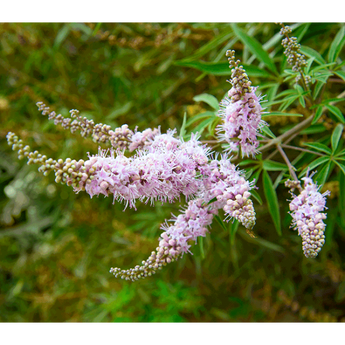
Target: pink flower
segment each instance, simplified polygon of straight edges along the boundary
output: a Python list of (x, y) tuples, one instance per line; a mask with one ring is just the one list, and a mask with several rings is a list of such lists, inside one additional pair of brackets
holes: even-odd
[[(135, 201), (138, 199), (145, 202), (158, 200), (164, 202), (172, 202), (184, 195), (187, 199), (197, 193), (200, 188), (200, 182), (197, 176), (201, 166), (207, 164), (208, 160), (209, 150), (199, 142), (194, 135), (188, 143), (174, 137), (175, 131), (169, 131), (165, 134), (157, 134), (146, 147), (136, 151), (135, 155), (127, 158), (122, 152), (102, 151), (97, 155), (85, 162), (86, 172), (92, 171), (92, 176), (86, 184), (79, 185), (85, 187), (85, 191), (91, 196), (102, 194), (106, 196), (113, 195), (114, 200), (124, 201), (131, 207), (135, 207)], [(80, 191), (81, 187), (77, 186), (74, 191)]]
[(323, 221), (327, 217), (325, 213), (321, 213), (326, 209), (326, 196), (331, 193), (328, 191), (322, 194), (319, 191), (319, 187), (313, 181), (310, 175), (303, 178), (304, 182), (304, 187), (299, 195), (297, 196), (292, 193), (293, 198), (290, 204), (290, 213), (293, 219), (292, 222), (292, 227), (297, 230), (302, 239), (302, 247), (305, 256), (309, 258), (315, 258), (320, 251), (325, 241), (324, 231), (326, 226)]
[[(221, 108), (218, 115), (223, 119), (223, 123), (217, 127), (219, 141), (220, 140), (225, 141), (229, 143), (228, 152), (236, 150), (236, 146), (240, 146), (242, 152), (242, 156), (254, 156), (258, 153), (257, 148), (259, 144), (257, 137), (258, 131), (263, 125), (264, 123), (261, 119), (262, 108), (260, 103), (260, 99), (255, 95), (256, 88), (251, 88), (253, 91), (245, 93), (243, 97), (239, 98), (239, 91), (234, 87), (230, 89), (228, 94), (229, 98), (225, 98), (220, 104)], [(238, 141), (234, 141), (234, 139), (239, 139)], [(234, 99), (239, 99), (235, 101)]]

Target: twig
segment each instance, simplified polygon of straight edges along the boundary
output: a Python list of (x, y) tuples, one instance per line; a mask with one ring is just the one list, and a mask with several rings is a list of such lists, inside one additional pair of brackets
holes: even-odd
[(323, 154), (310, 150), (302, 148), (297, 147), (284, 144), (282, 144), (280, 145), (284, 148), (290, 149), (297, 150), (309, 153), (320, 156), (324, 156)]
[(299, 181), (295, 172), (295, 168), (292, 165), (287, 156), (282, 148), (279, 144), (276, 144), (277, 148), (280, 153), (285, 161), (289, 169), (290, 174), (293, 179), (297, 182), (299, 182)]

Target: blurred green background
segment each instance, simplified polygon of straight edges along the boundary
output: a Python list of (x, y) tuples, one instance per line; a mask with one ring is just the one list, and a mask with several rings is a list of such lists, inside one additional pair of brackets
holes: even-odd
[[(260, 187), (259, 193), (264, 201), (262, 205), (255, 201), (257, 224), (254, 231), (258, 238), (253, 239), (240, 227), (231, 242), (230, 233), (215, 221), (204, 243), (204, 259), (199, 246), (192, 247), (194, 255), (185, 255), (183, 259), (166, 267), (155, 276), (133, 283), (116, 279), (108, 271), (113, 266), (128, 268), (140, 263), (156, 247), (161, 223), (173, 213), (177, 214), (180, 204), (152, 206), (138, 204), (138, 210), (123, 210), (124, 204), (112, 204), (111, 198), (92, 198), (84, 193), (75, 195), (69, 187), (55, 184), (53, 174), (46, 177), (39, 174), (36, 166), (27, 166), (25, 160), (19, 162), (4, 138), (9, 130), (16, 132), (33, 148), (53, 158), (86, 159), (87, 152), (97, 153), (97, 144), (55, 126), (37, 112), (36, 101), (42, 101), (66, 117), (70, 109), (78, 108), (83, 115), (114, 127), (127, 123), (131, 129), (162, 126), (162, 132), (170, 128), (180, 128), (185, 113), (188, 119), (210, 109), (207, 104), (193, 100), (196, 95), (208, 92), (220, 101), (230, 86), (225, 80), (230, 76), (224, 51), (234, 48), (245, 64), (260, 68), (260, 64), (236, 35), (229, 24), (149, 23), (88, 24), (12, 24), (0, 24), (0, 321), (179, 322), (278, 321), (345, 321), (345, 230), (337, 197), (339, 186), (336, 173), (327, 186), (333, 192), (327, 203), (328, 209), (326, 244), (317, 259), (311, 260), (303, 256), (300, 237), (288, 227), (292, 218), (287, 214), (289, 195), (284, 187), (277, 187), (282, 221), (283, 236), (277, 236)], [(302, 43), (324, 53), (341, 26), (335, 23), (314, 23), (298, 26)], [(272, 23), (238, 24), (242, 30), (263, 44), (276, 37), (266, 49), (275, 56), (282, 56), (278, 26)], [(254, 85), (266, 84), (265, 94), (270, 92), (269, 82), (262, 75), (253, 73), (252, 80)], [(273, 131), (297, 118), (273, 118), (270, 126)], [(333, 83), (334, 94), (343, 90), (343, 84)], [(214, 139), (205, 131), (202, 139)], [(281, 81), (280, 91), (289, 86)]]

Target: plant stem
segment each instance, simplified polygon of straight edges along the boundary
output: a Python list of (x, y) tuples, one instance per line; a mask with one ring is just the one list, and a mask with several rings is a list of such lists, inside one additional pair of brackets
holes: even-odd
[(300, 123), (278, 137), (273, 139), (268, 143), (262, 147), (260, 149), (261, 154), (262, 153), (277, 145), (277, 144), (281, 144), (284, 139), (288, 139), (290, 136), (300, 132), (301, 131), (306, 128), (310, 125), (313, 119), (313, 116), (310, 116)]
[(285, 148), (289, 149), (298, 150), (300, 151), (309, 153), (320, 156), (325, 156), (322, 154), (317, 152), (302, 148), (297, 147), (284, 144), (281, 144), (282, 147)]
[(299, 181), (295, 172), (295, 168), (292, 165), (287, 156), (282, 148), (280, 144), (276, 144), (277, 148), (280, 153), (285, 161), (289, 169), (290, 174), (293, 179), (297, 182), (299, 182)]

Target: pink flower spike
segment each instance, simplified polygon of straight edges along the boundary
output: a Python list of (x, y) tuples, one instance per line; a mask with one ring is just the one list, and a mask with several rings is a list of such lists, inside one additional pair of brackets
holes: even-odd
[[(292, 193), (293, 198), (290, 204), (290, 213), (293, 219), (291, 227), (298, 231), (298, 233), (302, 238), (302, 246), (304, 254), (307, 258), (315, 258), (321, 250), (322, 247), (325, 242), (325, 237), (324, 233), (326, 226), (323, 221), (328, 216), (323, 212), (326, 208), (326, 196), (330, 195), (330, 190), (322, 194), (319, 191), (320, 188), (312, 181), (312, 176), (307, 176), (303, 178), (304, 182), (304, 187), (298, 196), (297, 196)], [(289, 186), (289, 181), (287, 181), (285, 185)]]

